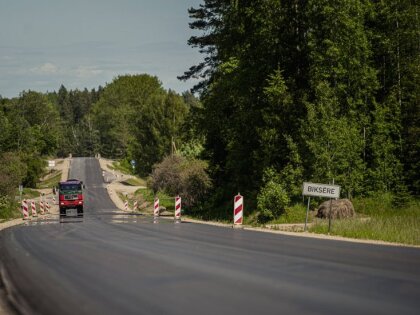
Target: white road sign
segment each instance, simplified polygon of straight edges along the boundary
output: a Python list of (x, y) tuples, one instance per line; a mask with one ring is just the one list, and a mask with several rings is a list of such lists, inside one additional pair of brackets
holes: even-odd
[(49, 160), (48, 162), (48, 166), (51, 167), (55, 167), (55, 161), (53, 160)]
[(336, 185), (331, 185), (314, 183), (304, 182), (303, 187), (303, 195), (310, 196), (324, 197), (331, 198), (339, 198), (340, 196), (340, 186)]

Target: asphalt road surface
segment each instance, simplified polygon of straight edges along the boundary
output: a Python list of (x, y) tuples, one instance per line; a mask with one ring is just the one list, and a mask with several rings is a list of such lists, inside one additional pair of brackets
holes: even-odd
[(70, 177), (83, 179), (86, 184), (86, 206), (84, 219), (39, 221), (29, 225), (7, 229), (0, 234), (0, 256), (2, 263), (2, 272), (9, 294), (21, 313), (41, 314), (253, 314), (420, 314), (420, 250), (416, 249), (351, 243), (280, 235), (187, 223), (175, 224), (170, 220), (160, 219), (158, 223), (144, 216), (118, 215), (104, 188), (98, 161), (92, 158), (73, 159)]

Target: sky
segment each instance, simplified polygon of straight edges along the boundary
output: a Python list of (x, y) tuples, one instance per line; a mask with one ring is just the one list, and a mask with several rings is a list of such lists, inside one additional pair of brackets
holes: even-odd
[(90, 89), (106, 85), (119, 75), (147, 73), (158, 77), (165, 89), (171, 89), (180, 93), (190, 89), (197, 81), (182, 82), (176, 78), (191, 66), (196, 64), (203, 58), (197, 50), (187, 45), (188, 38), (195, 33), (189, 29), (188, 7), (198, 7), (202, 0), (0, 0), (0, 96), (8, 98), (15, 97), (25, 90), (44, 92), (49, 91), (57, 91), (62, 83), (67, 89)]

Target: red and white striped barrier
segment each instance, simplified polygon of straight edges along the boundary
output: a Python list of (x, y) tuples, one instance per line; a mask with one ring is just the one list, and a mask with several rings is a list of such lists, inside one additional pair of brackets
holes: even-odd
[(51, 203), (56, 204), (56, 199), (54, 195), (52, 199), (53, 202)]
[(155, 198), (154, 203), (154, 217), (159, 217), (159, 198)]
[(39, 204), (40, 214), (43, 215), (44, 215), (45, 211), (44, 208), (45, 210), (44, 206), (44, 202), (42, 201), (40, 201)]
[(28, 204), (26, 200), (23, 200), (22, 202), (22, 206), (23, 220), (25, 220), (29, 219)]
[(32, 215), (33, 217), (37, 217), (37, 215), (35, 201), (31, 201), (31, 207)]
[(139, 201), (135, 200), (133, 206), (133, 210), (136, 211), (138, 210), (138, 202)]
[(238, 193), (239, 194), (234, 197), (234, 225), (242, 225), (243, 221), (243, 196), (242, 196)]
[(124, 203), (124, 207), (125, 211), (128, 211), (128, 203), (127, 199)]
[(48, 213), (50, 212), (50, 205), (48, 201), (47, 201), (45, 205), (45, 212)]
[(175, 197), (175, 219), (176, 221), (180, 221), (181, 219), (181, 198), (182, 197), (179, 196)]

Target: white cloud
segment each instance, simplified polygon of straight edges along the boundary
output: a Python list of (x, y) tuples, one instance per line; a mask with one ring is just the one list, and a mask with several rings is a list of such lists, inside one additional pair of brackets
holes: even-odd
[(96, 76), (103, 73), (103, 70), (98, 69), (94, 67), (88, 66), (78, 66), (74, 71), (75, 75), (80, 78), (86, 78)]
[(37, 67), (32, 68), (31, 71), (38, 74), (54, 74), (58, 72), (58, 67), (55, 65), (51, 63), (47, 62)]

